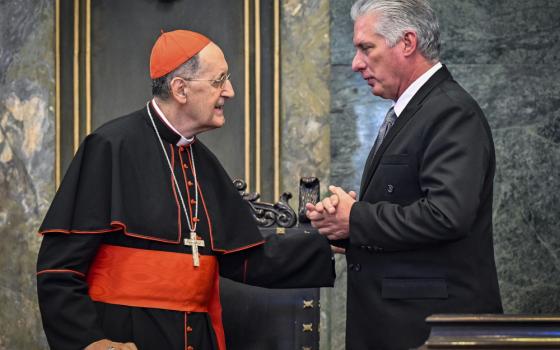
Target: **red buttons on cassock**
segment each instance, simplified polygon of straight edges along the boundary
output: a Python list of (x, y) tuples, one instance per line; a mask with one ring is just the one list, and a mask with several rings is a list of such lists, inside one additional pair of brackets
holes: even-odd
[(191, 326), (187, 326), (186, 331), (188, 332), (192, 332), (192, 330), (193, 330)]

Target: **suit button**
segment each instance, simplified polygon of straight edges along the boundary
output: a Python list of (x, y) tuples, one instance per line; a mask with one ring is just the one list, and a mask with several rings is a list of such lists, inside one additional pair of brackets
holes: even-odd
[(359, 272), (361, 269), (361, 264), (358, 263), (354, 265), (354, 271)]
[(354, 268), (354, 264), (353, 263), (349, 263), (351, 264), (348, 264), (348, 268), (351, 270), (355, 269)]
[(372, 252), (373, 251), (373, 247), (368, 245), (367, 248), (368, 252)]
[(386, 189), (388, 193), (393, 193), (394, 191), (394, 186), (392, 184), (388, 184), (390, 185), (387, 185)]

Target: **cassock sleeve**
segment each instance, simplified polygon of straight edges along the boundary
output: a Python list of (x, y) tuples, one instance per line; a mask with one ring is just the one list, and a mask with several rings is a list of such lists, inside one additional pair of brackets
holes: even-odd
[(88, 294), (88, 288), (86, 277), (90, 264), (96, 253), (106, 232), (116, 230), (110, 225), (111, 193), (111, 150), (109, 142), (98, 135), (91, 133), (81, 145), (68, 170), (39, 230), (44, 235), (37, 263), (37, 284), (39, 305), (44, 329), (51, 349), (81, 349), (93, 342), (105, 338), (100, 326), (95, 306)]
[(90, 263), (103, 239), (103, 235), (95, 234), (61, 234), (52, 233), (44, 236), (37, 262), (37, 284), (39, 305), (41, 313), (43, 325), (51, 349), (81, 349), (98, 340), (105, 338), (99, 322), (94, 304), (88, 294), (88, 286), (85, 279)]
[(266, 238), (264, 244), (245, 250), (222, 255), (218, 257), (220, 265), (220, 274), (224, 277), (240, 282), (262, 287), (273, 288), (300, 288), (333, 287), (335, 276), (333, 255), (329, 244), (326, 238), (316, 233), (296, 233), (283, 235), (272, 234)]

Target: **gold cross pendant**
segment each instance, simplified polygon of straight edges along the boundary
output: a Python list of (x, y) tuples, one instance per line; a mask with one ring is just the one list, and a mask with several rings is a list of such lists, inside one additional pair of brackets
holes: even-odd
[(192, 246), (193, 265), (196, 267), (200, 266), (200, 261), (199, 256), (198, 247), (204, 247), (205, 245), (203, 240), (198, 240), (195, 232), (191, 231), (190, 234), (190, 238), (185, 238), (184, 241), (184, 245)]

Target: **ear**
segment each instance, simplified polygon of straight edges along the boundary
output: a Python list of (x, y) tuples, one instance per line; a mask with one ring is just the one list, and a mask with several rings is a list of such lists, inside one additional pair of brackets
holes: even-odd
[(417, 46), (417, 34), (412, 31), (408, 31), (404, 33), (402, 40), (403, 45), (404, 45), (403, 49), (403, 53), (406, 58), (416, 52)]
[(186, 103), (187, 97), (187, 86), (186, 82), (182, 79), (178, 78), (174, 78), (170, 83), (170, 94), (173, 99), (180, 103)]

